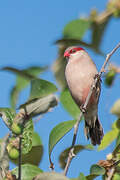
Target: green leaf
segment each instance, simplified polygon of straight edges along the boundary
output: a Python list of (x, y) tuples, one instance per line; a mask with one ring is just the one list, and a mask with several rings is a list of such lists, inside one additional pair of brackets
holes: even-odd
[(116, 146), (120, 145), (120, 131), (116, 140)]
[(26, 69), (24, 69), (21, 71), (25, 73), (36, 77), (41, 73), (47, 70), (49, 68), (46, 66), (42, 67), (38, 66), (33, 66), (29, 67)]
[(70, 38), (68, 39), (63, 37), (63, 38), (56, 41), (55, 43), (61, 46), (60, 47), (60, 49), (62, 45), (62, 47), (66, 47), (66, 48), (70, 46), (74, 46), (78, 45), (79, 46), (83, 46), (91, 49), (96, 53), (103, 56), (106, 55), (102, 52), (101, 51), (101, 50), (95, 48), (97, 47), (94, 47), (94, 45), (90, 43), (88, 43), (82, 40)]
[(55, 127), (53, 128), (50, 134), (49, 139), (49, 157), (51, 160), (51, 153), (55, 145), (59, 142), (61, 138), (65, 136), (65, 134), (66, 134), (72, 129), (76, 122), (76, 120), (73, 120), (69, 121), (63, 122), (59, 124)]
[(80, 173), (79, 177), (77, 178), (72, 178), (69, 180), (87, 180), (83, 173)]
[(5, 67), (1, 70), (9, 71), (17, 75), (19, 75), (30, 80), (32, 78), (34, 77), (32, 76), (27, 74), (23, 72), (23, 71), (16, 68), (10, 67)]
[[(26, 154), (22, 154), (22, 164), (27, 164), (25, 163), (30, 164), (36, 165), (38, 166), (42, 158), (43, 154), (43, 147), (42, 142), (39, 135), (38, 134), (34, 132), (33, 134), (32, 141), (32, 149)], [(16, 160), (11, 160), (13, 163), (18, 164), (18, 159)]]
[(86, 176), (86, 178), (87, 180), (91, 180), (95, 179), (98, 175), (94, 175), (93, 174)]
[(59, 53), (58, 51), (58, 56), (56, 60), (53, 64), (52, 69), (54, 73), (55, 79), (56, 77), (57, 82), (63, 90), (65, 88), (67, 87), (65, 77), (65, 69), (67, 62), (64, 57), (64, 53), (66, 48), (67, 47), (63, 45), (58, 49)]
[(115, 78), (116, 74), (115, 70), (110, 70), (105, 76), (105, 84), (109, 87), (112, 85)]
[(78, 176), (77, 180), (87, 180), (83, 173), (80, 173), (79, 178)]
[(57, 90), (56, 86), (52, 83), (48, 81), (40, 79), (35, 79), (31, 81), (31, 88), (30, 97), (29, 99), (31, 100), (37, 98), (41, 98), (45, 96), (49, 95), (56, 92)]
[(82, 174), (81, 172), (78, 178), (72, 178), (69, 180), (91, 180), (95, 179), (98, 175), (95, 175), (91, 174), (87, 176), (84, 176), (83, 172)]
[(104, 175), (105, 173), (105, 169), (102, 167), (96, 164), (95, 164), (91, 166), (90, 170), (90, 174), (97, 175)]
[(103, 150), (104, 149), (116, 139), (119, 133), (120, 125), (120, 119), (116, 120), (112, 125), (112, 130), (111, 130), (105, 134), (103, 138), (99, 147), (98, 146), (98, 150)]
[(11, 90), (10, 100), (12, 109), (13, 108), (15, 108), (19, 94), (21, 90), (27, 86), (30, 82), (30, 80), (37, 78), (38, 75), (47, 69), (47, 67), (41, 67), (33, 66), (31, 67), (30, 67), (26, 69), (20, 70), (16, 68), (10, 67), (4, 67), (3, 70), (9, 71), (17, 75), (16, 78), (17, 76), (16, 81), (16, 86), (12, 88), (14, 89)]
[(32, 141), (32, 146), (41, 146), (42, 144), (41, 138), (40, 137), (38, 133), (34, 132), (33, 134)]
[[(62, 169), (64, 169), (66, 165), (66, 161), (68, 157), (69, 152), (71, 147), (70, 147), (66, 149), (60, 154), (59, 158), (59, 162)], [(88, 145), (84, 145), (86, 146), (80, 145), (75, 145), (74, 148), (74, 154), (76, 155), (83, 150), (92, 150), (95, 148), (90, 144)]]
[(28, 121), (25, 125), (24, 130), (23, 128), (22, 139), (22, 152), (23, 154), (27, 154), (31, 149), (32, 148), (32, 144), (33, 130), (33, 124), (32, 119)]
[(116, 145), (112, 153), (115, 157), (119, 152), (120, 150), (120, 133), (119, 131), (116, 141)]
[(120, 129), (120, 118), (118, 118), (112, 125), (112, 129), (115, 129), (119, 131)]
[(120, 174), (116, 173), (115, 173), (113, 177), (113, 180), (120, 180)]
[(31, 164), (36, 165), (38, 166), (42, 158), (43, 152), (43, 147), (42, 142), (39, 135), (38, 134), (34, 132), (32, 138), (32, 148), (29, 152), (29, 153), (23, 155), (22, 158), (22, 164), (28, 163)]
[(116, 129), (114, 129), (110, 131), (105, 134), (101, 142), (101, 143), (98, 148), (99, 151), (104, 149), (109, 145), (117, 138), (118, 134), (119, 131)]
[(41, 173), (35, 177), (34, 178), (38, 180), (69, 180), (67, 177), (59, 173), (53, 172), (44, 172), (46, 173)]
[(2, 118), (4, 122), (9, 129), (11, 129), (11, 126), (13, 122), (13, 120), (16, 114), (14, 110), (10, 108), (0, 108), (0, 115)]
[[(21, 179), (24, 180), (32, 180), (33, 178), (34, 177), (43, 172), (42, 171), (42, 170), (36, 166), (28, 164), (25, 164), (21, 166), (21, 173), (22, 171), (21, 175)], [(18, 167), (16, 168), (11, 171), (12, 173), (13, 174), (17, 176), (18, 179)]]
[(24, 75), (24, 79), (23, 76), (19, 76), (21, 75), (17, 76), (16, 82), (16, 85), (18, 89), (23, 89), (24, 88), (29, 84), (30, 80), (37, 78), (38, 75), (43, 72), (48, 68), (46, 67), (41, 67), (34, 66), (30, 67), (21, 71), (21, 73), (25, 74)]
[(21, 70), (16, 68), (10, 67), (5, 67), (1, 70), (9, 71), (15, 74), (16, 74), (18, 79), (17, 80), (17, 85), (16, 83), (18, 90), (20, 87), (20, 89), (25, 87), (26, 86), (26, 82), (25, 85), (22, 80), (25, 79), (30, 81), (31, 79), (35, 79), (39, 73), (40, 74), (42, 72), (43, 72), (49, 67), (41, 67), (33, 66), (31, 67), (30, 67), (26, 69)]
[(111, 113), (119, 117), (120, 117), (120, 99), (118, 99), (114, 104), (112, 108), (111, 109)]
[(63, 34), (65, 38), (68, 38), (81, 39), (90, 26), (90, 22), (88, 20), (84, 19), (76, 19), (78, 20), (74, 20), (67, 24), (64, 29)]
[(110, 17), (109, 15), (106, 19), (107, 20), (103, 20), (105, 21), (101, 23), (97, 22), (93, 22), (91, 27), (92, 29), (92, 43), (93, 47), (97, 50), (99, 50), (100, 45), (102, 41), (104, 33), (107, 27)]
[(10, 102), (11, 108), (15, 109), (16, 108), (17, 100), (19, 96), (19, 91), (16, 86), (14, 86), (11, 91), (10, 94)]
[(80, 110), (76, 104), (75, 104), (74, 100), (73, 100), (71, 95), (68, 89), (66, 89), (63, 91), (62, 92), (60, 96), (60, 100), (64, 108), (75, 118), (77, 118), (80, 114)]
[(22, 164), (26, 164), (27, 163), (32, 164), (38, 166), (42, 158), (43, 154), (43, 146), (33, 146), (31, 150), (26, 154), (22, 155)]

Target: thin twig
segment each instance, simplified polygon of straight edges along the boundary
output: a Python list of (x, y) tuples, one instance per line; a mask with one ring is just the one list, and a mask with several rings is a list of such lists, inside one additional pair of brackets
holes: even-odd
[(112, 166), (111, 165), (111, 169), (110, 169), (108, 174), (107, 175), (106, 179), (104, 180), (112, 180), (112, 179), (114, 175), (116, 166), (120, 163), (120, 160), (119, 160), (115, 162), (114, 162)]
[(64, 175), (66, 175), (69, 168), (71, 162), (74, 156), (75, 156), (74, 151), (74, 147), (76, 140), (78, 129), (80, 121), (82, 117), (83, 113), (81, 111), (79, 118), (74, 126), (74, 133), (72, 143), (71, 149), (70, 149), (67, 161), (64, 171)]
[[(120, 42), (109, 54), (107, 54), (105, 61), (100, 71), (96, 77), (95, 78), (92, 86), (91, 87), (90, 91), (87, 97), (83, 107), (83, 110), (86, 110), (86, 108), (91, 97), (92, 93), (96, 86), (96, 85), (100, 79), (100, 78), (102, 74), (105, 70), (105, 68), (110, 58), (120, 46)], [(74, 148), (76, 140), (78, 129), (80, 121), (84, 112), (84, 111), (80, 113), (80, 116), (76, 123), (74, 127), (74, 133), (72, 142), (71, 149), (70, 149), (66, 165), (64, 171), (64, 175), (67, 175), (68, 170), (71, 162), (74, 156), (75, 156), (74, 153)]]
[(118, 166), (116, 165), (120, 164), (120, 160), (116, 161), (112, 166)]
[(21, 166), (22, 154), (21, 147), (22, 141), (22, 137), (20, 135), (19, 140), (19, 154), (18, 167), (18, 180), (21, 180)]
[(5, 178), (7, 171), (8, 173), (9, 165), (9, 159), (7, 150), (7, 146), (9, 141), (9, 138), (10, 134), (7, 134), (3, 139), (3, 140), (0, 145), (0, 179), (4, 179), (4, 176)]
[(110, 170), (109, 174), (106, 178), (105, 180), (112, 180), (115, 170), (115, 167), (112, 167)]

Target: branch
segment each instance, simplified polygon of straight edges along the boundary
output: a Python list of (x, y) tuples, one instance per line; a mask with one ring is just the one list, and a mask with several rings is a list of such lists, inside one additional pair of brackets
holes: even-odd
[(20, 134), (19, 141), (19, 153), (18, 166), (18, 180), (21, 180), (21, 172), (22, 174), (21, 169), (21, 165), (22, 155), (22, 151), (21, 147), (22, 143), (22, 138)]
[(109, 173), (106, 175), (108, 175), (105, 180), (112, 180), (113, 177), (115, 172), (115, 168), (120, 162), (120, 160), (119, 160), (115, 162), (114, 162), (110, 170), (109, 169)]
[(11, 134), (7, 134), (3, 139), (0, 145), (0, 179), (3, 179), (6, 175), (7, 172), (9, 168), (9, 159), (7, 149), (8, 142), (9, 140), (9, 135)]
[(104, 180), (112, 180), (115, 170), (115, 167), (112, 167), (107, 178)]
[(96, 76), (90, 90), (85, 102), (83, 106), (83, 110), (80, 114), (80, 116), (76, 123), (74, 127), (74, 133), (72, 142), (71, 149), (70, 149), (66, 165), (64, 171), (64, 175), (67, 175), (68, 170), (71, 162), (74, 156), (75, 156), (74, 153), (74, 148), (76, 141), (77, 134), (80, 121), (84, 112), (85, 112), (86, 108), (91, 97), (92, 93), (96, 86), (96, 85), (100, 79), (100, 78), (102, 74), (105, 70), (105, 68), (108, 62), (111, 57), (120, 46), (120, 43), (118, 43), (118, 45), (108, 54), (107, 55), (104, 63), (100, 71)]

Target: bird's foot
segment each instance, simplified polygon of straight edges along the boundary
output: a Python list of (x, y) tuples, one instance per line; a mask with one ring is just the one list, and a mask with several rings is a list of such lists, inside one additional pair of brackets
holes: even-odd
[(80, 107), (80, 111), (81, 109), (82, 113), (85, 113), (86, 112), (86, 108), (85, 108), (83, 103)]
[(93, 89), (97, 90), (95, 89), (98, 87), (99, 87), (102, 81), (100, 76), (101, 75), (97, 74), (94, 76), (94, 80), (97, 81), (95, 85), (95, 82), (93, 85)]
[(95, 74), (94, 79), (96, 79), (101, 82), (102, 81), (99, 74)]
[(94, 79), (97, 79), (95, 78), (99, 79), (100, 78), (99, 74), (95, 74)]

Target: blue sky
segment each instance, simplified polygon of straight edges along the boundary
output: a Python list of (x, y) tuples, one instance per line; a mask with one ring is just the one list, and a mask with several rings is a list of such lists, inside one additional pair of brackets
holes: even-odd
[[(87, 16), (92, 8), (96, 8), (100, 12), (104, 11), (107, 1), (105, 0), (100, 1), (92, 0), (93, 1), (86, 0), (82, 1), (78, 0), (74, 1), (70, 0), (52, 1), (47, 1), (35, 0), (37, 1), (28, 0), (14, 1), (16, 0), (7, 1), (0, 1), (0, 68), (6, 66), (13, 66), (19, 68), (25, 68), (32, 65), (52, 65), (57, 56), (57, 48), (54, 44), (55, 40), (56, 40), (62, 37), (62, 32), (65, 25), (70, 21), (78, 18), (81, 16)], [(53, 127), (62, 121), (68, 120), (72, 120), (72, 117), (69, 116), (67, 112), (65, 112), (60, 103), (51, 114), (51, 112), (45, 115), (35, 126), (36, 131), (38, 132), (42, 138), (45, 147), (44, 151), (44, 157), (40, 166), (42, 170), (49, 171), (48, 150), (48, 141), (49, 133)], [(120, 90), (119, 75), (115, 82), (113, 87), (109, 89), (103, 86), (99, 106), (99, 115), (103, 125), (105, 133), (107, 132), (111, 126), (111, 123), (117, 118), (109, 114), (110, 108), (115, 101), (119, 98), (119, 88)], [(112, 145), (105, 150), (106, 151), (98, 152), (96, 150), (92, 152), (86, 152), (88, 151), (81, 152), (73, 161), (69, 173), (68, 172), (69, 177), (77, 177), (80, 172), (83, 172), (87, 175), (89, 172), (89, 168), (91, 164), (96, 163), (100, 160), (105, 158), (107, 153), (111, 152), (114, 146)], [(120, 27), (120, 20), (115, 18), (110, 21), (107, 31), (106, 30), (104, 37), (101, 47), (102, 51), (106, 53), (110, 52), (115, 45), (120, 41), (119, 37)], [(0, 92), (0, 107), (9, 107), (9, 93), (15, 82), (15, 76), (11, 73), (0, 71), (0, 81), (1, 85)], [(71, 138), (73, 132), (72, 131), (65, 137), (64, 137), (56, 147), (53, 152), (53, 157), (55, 164), (55, 169), (57, 172), (61, 172), (56, 157), (63, 149), (71, 145)], [(88, 50), (89, 53), (94, 60), (99, 70), (104, 61), (104, 58), (96, 54), (90, 50)], [(83, 124), (81, 124), (79, 130), (77, 141), (78, 144), (82, 143), (83, 144), (88, 143), (84, 136), (83, 131)], [(112, 56), (111, 60), (120, 66), (120, 57), (119, 59), (120, 49), (117, 53)], [(56, 83), (52, 73), (48, 71), (44, 74), (44, 78), (53, 82)], [(20, 96), (19, 104), (24, 102), (28, 94), (29, 88), (24, 92)], [(0, 125), (2, 130), (0, 132), (0, 137), (2, 137), (7, 133), (7, 129), (1, 121)], [(89, 42), (89, 32), (85, 37)]]

